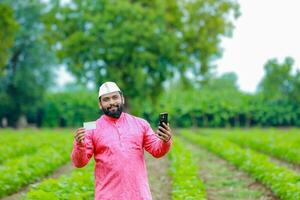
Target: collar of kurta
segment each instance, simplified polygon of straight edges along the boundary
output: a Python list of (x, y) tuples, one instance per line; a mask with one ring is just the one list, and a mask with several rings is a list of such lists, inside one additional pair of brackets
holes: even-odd
[(104, 119), (107, 121), (116, 123), (117, 122), (121, 122), (125, 116), (125, 114), (126, 113), (122, 112), (119, 118), (115, 118), (108, 116), (104, 114)]

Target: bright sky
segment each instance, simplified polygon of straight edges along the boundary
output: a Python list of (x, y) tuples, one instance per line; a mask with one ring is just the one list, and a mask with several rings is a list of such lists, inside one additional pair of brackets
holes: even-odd
[[(264, 73), (263, 67), (269, 58), (278, 58), (281, 63), (286, 56), (292, 56), (295, 60), (295, 66), (300, 70), (300, 0), (238, 0), (241, 6), (240, 10), (242, 14), (235, 23), (235, 29), (232, 38), (225, 38), (222, 42), (222, 46), (224, 49), (223, 57), (217, 62), (217, 73), (221, 74), (225, 72), (235, 72), (238, 76), (238, 84), (241, 90), (250, 92), (254, 92)], [(58, 73), (59, 74), (58, 83), (61, 87), (65, 83), (74, 80), (65, 70), (61, 69)]]
[(300, 69), (300, 0), (237, 0), (240, 4), (240, 10), (242, 14), (235, 24), (235, 30), (232, 38), (226, 39), (223, 40), (222, 45), (224, 52), (223, 56), (217, 63), (217, 70), (218, 74), (231, 71), (236, 73), (238, 76), (238, 84), (241, 90), (250, 92), (254, 92), (264, 73), (263, 67), (269, 58), (277, 58), (281, 63), (287, 55), (294, 58), (295, 62), (295, 69)]

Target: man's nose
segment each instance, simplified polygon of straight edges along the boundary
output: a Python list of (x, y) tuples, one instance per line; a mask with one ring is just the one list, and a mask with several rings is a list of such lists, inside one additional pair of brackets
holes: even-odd
[(111, 100), (110, 98), (109, 103), (110, 106), (115, 104), (115, 102), (112, 98)]

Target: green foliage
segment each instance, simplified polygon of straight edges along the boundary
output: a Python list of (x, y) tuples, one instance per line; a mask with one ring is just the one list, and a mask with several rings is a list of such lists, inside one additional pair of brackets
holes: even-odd
[(172, 200), (184, 200), (193, 199), (206, 200), (206, 195), (204, 185), (202, 181), (198, 176), (198, 166), (196, 161), (192, 159), (194, 157), (193, 153), (186, 149), (184, 144), (178, 138), (174, 138), (173, 142), (173, 146), (172, 150), (169, 155), (172, 163), (171, 165), (172, 187)]
[[(199, 81), (199, 75), (205, 75), (200, 77), (200, 82), (207, 78), (207, 73), (210, 72), (212, 67), (211, 62), (212, 61), (221, 56), (221, 51), (219, 45), (222, 37), (227, 36), (231, 36), (233, 28), (233, 25), (231, 19), (239, 17), (239, 6), (236, 1), (228, 0), (198, 0), (194, 1), (186, 1), (185, 3), (181, 3), (184, 9), (183, 10), (187, 13), (183, 18), (182, 34), (186, 45), (184, 50), (187, 51), (192, 62), (193, 67), (188, 67), (192, 69), (195, 79)], [(200, 63), (199, 67), (194, 63)]]
[(267, 62), (264, 67), (265, 71), (265, 75), (258, 88), (261, 93), (268, 99), (277, 99), (288, 98), (289, 93), (290, 93), (293, 88), (292, 81), (293, 78), (291, 72), (294, 61), (291, 57), (287, 57), (282, 64), (278, 63), (277, 59), (272, 59)]
[[(22, 131), (22, 133), (14, 134), (5, 132), (0, 134), (1, 142), (4, 144), (14, 144), (12, 145), (1, 145), (0, 148), (0, 164), (1, 164), (7, 160), (10, 159), (26, 155), (30, 155), (35, 153), (42, 147), (49, 144), (49, 134), (39, 134), (38, 131), (30, 130), (26, 131)], [(19, 138), (25, 138), (25, 142), (22, 140)], [(37, 134), (38, 136), (38, 141), (37, 138)]]
[[(91, 81), (98, 85), (105, 80), (112, 80), (117, 81), (120, 87), (124, 90), (124, 94), (133, 99), (139, 96), (149, 97), (150, 93), (154, 97), (154, 93), (162, 89), (161, 85), (164, 80), (171, 75), (173, 70), (170, 66), (180, 62), (179, 56), (177, 56), (177, 48), (179, 44), (174, 34), (167, 30), (163, 20), (163, 13), (157, 13), (152, 9), (144, 7), (138, 3), (132, 3), (125, 1), (73, 1), (72, 5), (54, 9), (45, 20), (49, 25), (48, 29), (50, 39), (56, 39), (54, 45), (60, 44), (61, 48), (57, 49), (58, 55), (80, 82), (86, 82)], [(57, 27), (61, 33), (57, 38), (53, 38), (53, 26)], [(158, 89), (154, 92), (153, 87)]]
[(233, 74), (228, 74), (221, 77), (213, 79), (200, 88), (194, 87), (186, 87), (181, 84), (176, 84), (170, 87), (165, 94), (160, 100), (160, 106), (157, 110), (167, 110), (172, 118), (173, 125), (187, 127), (192, 125), (195, 126), (237, 126), (246, 124), (246, 120), (239, 119), (243, 112), (248, 112), (246, 105), (250, 99), (250, 95), (239, 92), (236, 86), (236, 76)]
[[(104, 81), (109, 80), (117, 81), (123, 90), (131, 109), (132, 102), (138, 97), (139, 101), (149, 99), (155, 104), (158, 97), (162, 90), (163, 83), (174, 76), (175, 72), (184, 76), (187, 69), (202, 72), (196, 74), (203, 76), (209, 72), (211, 60), (220, 55), (219, 43), (222, 36), (229, 36), (232, 29), (232, 15), (238, 17), (238, 4), (234, 1), (221, 0), (203, 1), (203, 0), (180, 2), (173, 0), (148, 2), (143, 0), (129, 1), (94, 0), (80, 1), (74, 0), (63, 6), (56, 1), (52, 1), (52, 9), (44, 19), (47, 26), (48, 40), (61, 60), (76, 77), (82, 83), (92, 82), (98, 85)], [(198, 62), (201, 66), (194, 64)]]
[(62, 92), (60, 93), (51, 93), (47, 95), (43, 107), (41, 116), (41, 120), (42, 126), (50, 127), (54, 127), (61, 126), (59, 127), (74, 126), (82, 126), (83, 121), (91, 121), (96, 120), (99, 116), (100, 111), (99, 110), (97, 94), (89, 92)]
[(0, 58), (0, 76), (2, 76), (3, 75), (4, 67), (6, 64), (9, 57), (10, 49), (13, 45), (15, 36), (15, 34), (18, 28), (18, 24), (15, 20), (14, 18), (12, 9), (8, 6), (3, 4), (0, 4), (0, 42), (0, 53), (1, 51)]
[(192, 126), (197, 127), (234, 127), (265, 126), (300, 126), (300, 109), (298, 101), (297, 103), (298, 95), (296, 92), (300, 87), (296, 88), (299, 81), (297, 77), (291, 79), (293, 81), (290, 86), (293, 92), (289, 92), (293, 97), (278, 95), (278, 98), (266, 98), (266, 95), (262, 93), (254, 94), (247, 94), (240, 91), (237, 86), (237, 78), (235, 74), (230, 73), (217, 77), (213, 77), (205, 84), (200, 87), (193, 85), (186, 85), (182, 82), (176, 83), (171, 85), (164, 94), (160, 97), (158, 105), (152, 112), (146, 115), (153, 115), (162, 110), (166, 111), (170, 113), (170, 120), (173, 125), (181, 127), (188, 127)]
[(243, 149), (235, 144), (228, 141), (215, 136), (203, 136), (189, 133), (189, 131), (182, 131), (183, 135), (190, 140), (202, 146), (215, 153), (221, 157), (228, 161), (237, 167), (247, 172), (256, 179), (263, 183), (273, 191), (275, 195), (282, 199), (297, 200), (300, 198), (300, 189), (299, 180), (300, 176), (293, 171), (277, 165), (270, 161), (266, 155), (261, 154), (249, 149)]
[(52, 71), (52, 66), (55, 60), (54, 55), (50, 50), (43, 37), (44, 27), (41, 20), (46, 5), (37, 0), (26, 0), (22, 1), (14, 0), (3, 0), (2, 2), (9, 6), (13, 9), (16, 20), (19, 24), (19, 28), (16, 34), (14, 45), (10, 50), (11, 54), (5, 67), (5, 76), (0, 78), (0, 94), (1, 98), (0, 107), (0, 116), (8, 118), (9, 125), (15, 126), (17, 121), (20, 116), (30, 113), (37, 113), (44, 94), (46, 90), (52, 82), (51, 80), (53, 76)]
[(282, 131), (274, 130), (251, 130), (251, 132), (246, 131), (240, 132), (242, 131), (230, 131), (227, 135), (222, 131), (218, 131), (217, 136), (226, 138), (233, 142), (234, 142), (241, 146), (250, 148), (267, 154), (272, 156), (286, 161), (290, 163), (300, 164), (300, 160), (299, 155), (300, 147), (299, 130), (296, 129), (287, 131), (283, 135)]
[[(248, 187), (256, 181), (254, 179), (246, 176), (238, 170), (234, 169), (231, 165), (217, 156), (209, 152), (205, 149), (199, 146), (198, 147), (185, 141), (185, 145), (190, 148), (195, 156), (193, 157), (197, 162), (200, 168), (199, 173), (204, 180), (206, 190), (208, 193), (208, 198), (229, 200), (233, 200), (240, 199), (238, 200), (247, 199), (264, 199), (266, 195), (258, 186), (258, 188)], [(211, 130), (216, 130), (214, 129), (208, 129)]]
[[(26, 154), (20, 157), (17, 157), (7, 160), (0, 165), (0, 174), (1, 172), (0, 181), (0, 197), (5, 196), (17, 191), (22, 187), (39, 179), (40, 178), (45, 176), (52, 172), (60, 166), (65, 163), (70, 159), (70, 150), (72, 146), (72, 137), (69, 137), (70, 135), (63, 133), (57, 133), (55, 134), (47, 134), (48, 138), (48, 143), (43, 146), (39, 148), (37, 152), (32, 154)], [(22, 141), (26, 143), (26, 137), (22, 137)], [(14, 148), (12, 140), (10, 144), (6, 144)], [(39, 136), (34, 139), (39, 140)]]
[(26, 195), (23, 199), (26, 200), (42, 200), (49, 199), (63, 200), (67, 199), (86, 200), (94, 198), (94, 181), (93, 170), (94, 162), (90, 162), (85, 168), (79, 169), (74, 170), (70, 176), (62, 176), (57, 179), (47, 179), (40, 183), (31, 187), (30, 191)]
[(0, 50), (3, 52), (0, 57), (0, 71), (5, 70), (0, 79), (0, 119), (4, 118), (8, 119), (9, 126), (16, 126), (20, 116), (26, 116), (29, 122), (41, 126), (79, 126), (83, 121), (97, 118), (99, 114), (96, 101), (92, 95), (83, 94), (72, 86), (66, 88), (69, 93), (50, 94), (45, 96), (47, 90), (53, 83), (53, 67), (57, 56), (61, 64), (65, 64), (69, 71), (78, 78), (75, 87), (93, 83), (96, 87), (104, 81), (116, 81), (123, 90), (126, 100), (126, 110), (133, 114), (143, 117), (155, 125), (159, 112), (166, 111), (170, 113), (170, 121), (172, 125), (181, 127), (200, 126), (208, 127), (251, 126), (300, 126), (300, 71), (292, 73), (294, 61), (288, 57), (281, 63), (274, 59), (268, 61), (265, 65), (265, 75), (260, 84), (258, 94), (245, 94), (238, 89), (236, 74), (229, 73), (217, 78), (212, 73), (212, 62), (221, 56), (220, 41), (224, 36), (230, 36), (233, 29), (232, 21), (240, 15), (237, 0), (210, 0), (180, 1), (172, 0), (160, 1), (156, 0), (152, 1), (139, 0), (129, 1), (89, 0), (85, 1), (73, 0), (65, 3), (55, 0), (48, 2), (37, 0), (2, 0), (0, 6), (0, 41)]
[[(170, 114), (170, 122), (172, 126), (183, 127), (238, 127), (261, 126), (300, 126), (300, 107), (294, 102), (286, 98), (278, 99), (266, 99), (262, 93), (254, 95), (243, 93), (237, 88), (237, 76), (231, 72), (218, 77), (212, 78), (204, 85), (200, 87), (194, 86), (187, 86), (181, 83), (172, 83), (166, 90), (166, 92), (160, 95), (156, 107), (148, 98), (141, 100), (142, 97), (132, 99), (130, 112), (135, 113), (151, 122), (152, 125), (157, 125), (158, 113), (166, 111)], [(90, 121), (98, 118), (100, 113), (98, 107), (97, 92), (78, 90), (73, 90), (69, 92), (49, 93), (48, 94), (39, 111), (39, 117), (40, 125), (49, 127), (64, 126), (81, 126), (83, 121)]]
[(292, 101), (295, 102), (296, 105), (299, 105), (300, 99), (300, 90), (299, 92), (300, 88), (300, 70), (297, 70), (295, 75), (293, 77), (291, 81), (291, 83), (292, 89), (291, 87), (289, 96)]
[(299, 116), (300, 116), (299, 109), (300, 111), (299, 105), (300, 101), (299, 94), (300, 90), (299, 83), (299, 71), (293, 76), (292, 70), (294, 62), (293, 58), (287, 57), (282, 63), (278, 63), (277, 59), (272, 59), (268, 61), (265, 65), (265, 75), (262, 80), (258, 88), (259, 93), (258, 96), (260, 96), (261, 100), (265, 102), (260, 108), (260, 120), (262, 124), (271, 125), (300, 125)]

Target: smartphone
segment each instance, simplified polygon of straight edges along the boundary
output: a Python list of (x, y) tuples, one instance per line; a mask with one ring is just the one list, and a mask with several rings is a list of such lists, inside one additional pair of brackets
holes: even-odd
[(168, 122), (168, 113), (164, 112), (165, 113), (160, 113), (159, 116), (159, 126), (162, 126), (163, 128), (163, 121), (166, 125)]

